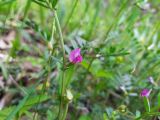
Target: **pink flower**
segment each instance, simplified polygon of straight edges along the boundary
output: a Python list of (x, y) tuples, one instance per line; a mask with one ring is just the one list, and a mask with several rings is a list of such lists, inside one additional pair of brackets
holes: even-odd
[(144, 97), (149, 97), (149, 96), (151, 92), (151, 90), (147, 89), (143, 89), (141, 92), (141, 96)]
[(79, 63), (82, 62), (82, 58), (83, 59), (80, 52), (81, 52), (81, 49), (79, 48), (78, 48), (74, 49), (74, 50), (70, 52), (69, 59), (69, 61), (75, 64), (75, 63)]

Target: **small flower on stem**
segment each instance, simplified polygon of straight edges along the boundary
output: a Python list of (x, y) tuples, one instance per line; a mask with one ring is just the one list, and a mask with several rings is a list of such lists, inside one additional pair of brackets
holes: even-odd
[(149, 84), (150, 83), (155, 86), (159, 86), (158, 85), (154, 80), (152, 76), (148, 77)]
[(148, 81), (152, 84), (154, 84), (154, 80), (153, 77), (149, 76), (151, 77), (148, 77)]
[(150, 112), (151, 107), (150, 106), (149, 98), (148, 98), (152, 90), (153, 89), (148, 90), (150, 89), (143, 89), (141, 92), (141, 97), (143, 97), (144, 103), (145, 108), (147, 112)]
[(141, 97), (147, 97), (148, 98), (152, 90), (147, 89), (143, 89), (141, 92)]
[(80, 52), (81, 52), (81, 49), (79, 48), (78, 48), (74, 49), (74, 50), (70, 52), (69, 59), (70, 62), (75, 64), (78, 63), (82, 62), (82, 58), (83, 59)]

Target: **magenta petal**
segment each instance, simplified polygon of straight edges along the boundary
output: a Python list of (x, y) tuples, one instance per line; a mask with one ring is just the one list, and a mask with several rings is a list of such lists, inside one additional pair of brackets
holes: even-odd
[(83, 59), (81, 55), (79, 56), (78, 57), (78, 62), (82, 62)]
[(141, 92), (141, 96), (144, 97), (149, 97), (151, 90), (147, 89), (143, 89)]
[(73, 63), (77, 63), (82, 62), (82, 57), (80, 52), (81, 50), (82, 49), (78, 48), (72, 51), (71, 52), (69, 56), (69, 61)]
[(82, 62), (82, 56), (80, 55), (74, 59), (73, 62), (74, 63), (78, 63)]

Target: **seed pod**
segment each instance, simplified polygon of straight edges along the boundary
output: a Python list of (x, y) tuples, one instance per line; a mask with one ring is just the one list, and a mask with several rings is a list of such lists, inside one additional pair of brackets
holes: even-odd
[(73, 99), (73, 95), (69, 89), (67, 89), (66, 92), (65, 98), (67, 102), (71, 102)]

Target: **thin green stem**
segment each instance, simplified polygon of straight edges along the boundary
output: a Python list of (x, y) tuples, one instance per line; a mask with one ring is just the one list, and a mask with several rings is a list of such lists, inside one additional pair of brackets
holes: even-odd
[(63, 116), (62, 109), (63, 111), (63, 98), (65, 89), (64, 91), (65, 88), (64, 83), (64, 72), (63, 70), (62, 77), (62, 83), (61, 81), (62, 86), (61, 91), (60, 102), (58, 115), (58, 119), (61, 120), (61, 119)]
[(60, 43), (63, 55), (63, 64), (62, 79), (62, 83), (60, 84), (62, 84), (61, 88), (62, 86), (61, 91), (60, 104), (59, 108), (58, 119), (61, 120), (61, 118), (65, 119), (65, 114), (66, 114), (68, 109), (66, 110), (65, 111), (64, 116), (63, 113), (61, 113), (64, 107), (63, 103), (63, 99), (65, 90), (65, 82), (64, 84), (65, 80), (64, 82), (65, 70), (65, 55), (64, 42), (62, 33), (61, 28), (58, 17), (56, 11), (55, 12), (55, 20), (57, 27), (60, 39)]
[(63, 37), (60, 24), (59, 21), (56, 11), (55, 12), (55, 20), (57, 25), (58, 33), (59, 31), (60, 43), (63, 54), (63, 68), (65, 65), (65, 56), (64, 43)]
[(149, 99), (146, 97), (144, 97), (144, 105), (146, 112), (150, 112), (150, 106)]
[(150, 111), (150, 103), (148, 98), (147, 98), (148, 110), (149, 113)]

